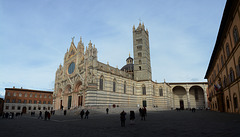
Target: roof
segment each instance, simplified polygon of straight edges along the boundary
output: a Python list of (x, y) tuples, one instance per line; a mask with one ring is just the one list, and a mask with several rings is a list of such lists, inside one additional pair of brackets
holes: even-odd
[(234, 11), (235, 11), (238, 1), (232, 0), (227, 0), (223, 14), (220, 26), (217, 37), (213, 52), (211, 56), (211, 58), (204, 78), (207, 79), (207, 78), (212, 70), (214, 66), (215, 61), (217, 57), (218, 52), (219, 53), (221, 45), (221, 41), (224, 39), (226, 32), (228, 28), (227, 27), (228, 23), (231, 19)]
[(134, 59), (129, 56), (126, 60), (126, 61), (130, 59), (132, 60)]
[(28, 89), (16, 88), (5, 88), (5, 90), (9, 90), (20, 91), (33, 92), (38, 92), (45, 93), (49, 93), (53, 94), (53, 91), (49, 91), (37, 90)]
[(134, 65), (132, 64), (128, 64), (124, 66), (120, 69), (123, 71), (125, 71), (130, 72), (134, 70)]

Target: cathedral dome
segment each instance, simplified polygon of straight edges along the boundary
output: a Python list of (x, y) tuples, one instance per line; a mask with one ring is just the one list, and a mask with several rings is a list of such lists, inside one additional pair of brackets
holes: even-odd
[(134, 65), (132, 64), (127, 64), (121, 68), (122, 71), (131, 72), (133, 72), (134, 68)]
[(126, 60), (126, 65), (121, 68), (122, 71), (131, 72), (133, 72), (134, 68), (133, 62), (133, 58), (130, 57), (130, 53), (129, 56)]

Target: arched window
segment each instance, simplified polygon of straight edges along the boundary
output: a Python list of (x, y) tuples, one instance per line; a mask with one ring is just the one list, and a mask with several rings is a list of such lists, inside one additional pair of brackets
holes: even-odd
[(237, 69), (236, 72), (237, 70), (237, 77), (240, 77), (240, 58), (239, 56)]
[(234, 73), (233, 69), (231, 67), (230, 70), (230, 81), (233, 82), (235, 80)]
[(163, 90), (161, 86), (159, 89), (159, 96), (163, 96)]
[(116, 92), (116, 79), (114, 79), (113, 82), (113, 92)]
[(230, 107), (229, 100), (228, 96), (226, 98), (227, 106), (228, 110)]
[(142, 95), (146, 95), (146, 88), (144, 84), (142, 86)]
[(221, 54), (221, 60), (222, 68), (224, 64), (223, 57)]
[(225, 75), (224, 77), (224, 81), (223, 82), (225, 88), (227, 85), (227, 80)]
[(103, 90), (103, 76), (100, 77), (99, 85), (99, 89), (102, 90)]
[(142, 57), (142, 53), (140, 51), (138, 54), (138, 57)]
[(139, 64), (142, 64), (142, 62), (143, 61), (139, 60)]
[(226, 52), (228, 58), (230, 55), (229, 44), (227, 42), (226, 48)]
[(19, 97), (22, 97), (22, 94), (20, 92)]
[(133, 96), (134, 94), (134, 83), (133, 85)]
[(238, 43), (239, 39), (239, 35), (238, 30), (236, 26), (234, 26), (233, 33), (234, 41), (235, 45)]
[(153, 96), (155, 96), (155, 86), (153, 84)]
[(235, 109), (238, 108), (238, 101), (236, 93), (234, 93), (233, 97), (234, 107)]
[(126, 94), (126, 80), (124, 83), (124, 94)]
[(27, 93), (25, 93), (25, 97), (27, 97)]

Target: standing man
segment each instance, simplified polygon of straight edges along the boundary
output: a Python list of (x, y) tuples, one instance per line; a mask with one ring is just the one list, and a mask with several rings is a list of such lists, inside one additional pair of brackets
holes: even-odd
[(87, 110), (85, 114), (85, 119), (88, 119), (88, 116), (90, 112)]
[(81, 119), (83, 119), (84, 111), (83, 109), (80, 113)]
[(106, 108), (106, 112), (108, 115), (109, 110), (110, 109)]
[(121, 127), (125, 127), (125, 123), (126, 117), (125, 119), (126, 112), (125, 114), (124, 109), (120, 114)]

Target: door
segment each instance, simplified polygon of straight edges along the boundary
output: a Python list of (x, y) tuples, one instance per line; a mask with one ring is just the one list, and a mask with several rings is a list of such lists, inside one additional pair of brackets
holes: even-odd
[(70, 109), (71, 108), (72, 96), (68, 96), (68, 109)]
[(22, 109), (22, 113), (25, 114), (26, 114), (26, 107), (23, 107)]
[(60, 109), (63, 110), (62, 101), (61, 99), (60, 102)]
[(183, 110), (184, 110), (184, 101), (182, 100), (180, 100), (180, 109)]
[(147, 103), (146, 100), (142, 100), (144, 101), (141, 103), (143, 103), (143, 107), (147, 107)]
[(78, 96), (78, 106), (82, 106), (82, 100), (83, 98), (82, 97), (84, 96)]

